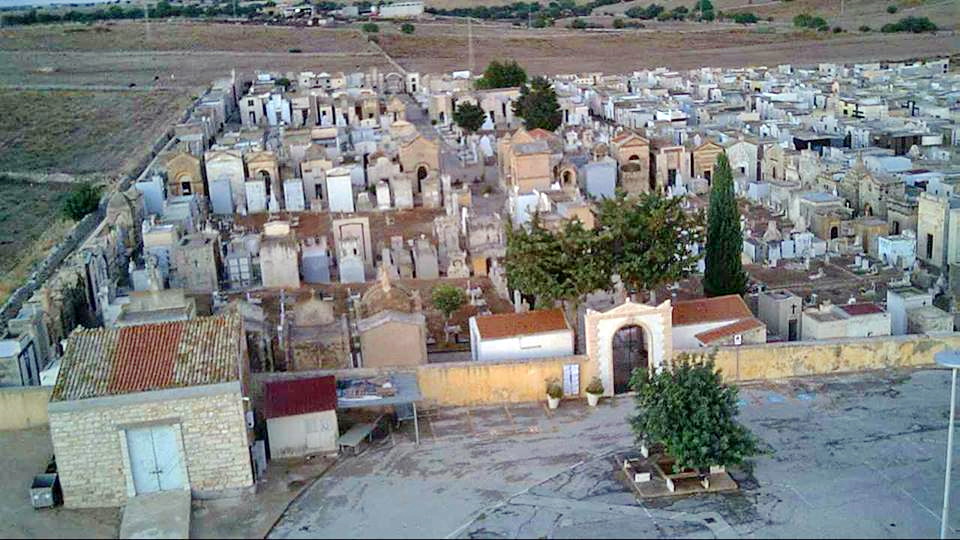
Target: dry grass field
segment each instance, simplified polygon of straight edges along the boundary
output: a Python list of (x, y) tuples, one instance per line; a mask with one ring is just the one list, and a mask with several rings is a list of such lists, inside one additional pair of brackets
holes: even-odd
[(4, 301), (7, 297), (28, 275), (32, 264), (41, 258), (68, 230), (70, 223), (60, 216), (60, 208), (67, 195), (73, 188), (73, 184), (49, 182), (34, 183), (10, 179), (0, 174), (0, 302)]
[(65, 91), (30, 91), (0, 90), (0, 115), (4, 120), (4, 129), (0, 131), (0, 171), (82, 174), (101, 173), (107, 175), (126, 173), (146, 154), (146, 149), (171, 123), (190, 102), (190, 96), (175, 92)]
[(245, 24), (211, 23), (185, 21), (145, 23), (141, 21), (118, 21), (90, 26), (81, 24), (39, 25), (0, 28), (0, 50), (55, 51), (191, 51), (204, 52), (217, 51), (287, 53), (291, 49), (298, 49), (305, 53), (329, 53), (352, 54), (376, 51), (355, 28), (282, 27)]
[[(492, 58), (515, 58), (531, 72), (548, 74), (595, 70), (610, 73), (663, 66), (679, 69), (689, 69), (706, 66), (735, 67), (749, 65), (775, 65), (780, 63), (811, 64), (822, 62), (850, 62), (874, 60), (897, 60), (928, 56), (957, 54), (960, 50), (960, 41), (954, 33), (921, 34), (844, 33), (840, 34), (797, 31), (791, 28), (732, 28), (719, 26), (687, 24), (668, 32), (650, 28), (620, 32), (587, 32), (556, 28), (537, 30), (516, 29), (506, 26), (486, 25), (474, 27), (475, 66), (479, 71)], [(425, 72), (467, 68), (467, 38), (463, 28), (452, 24), (432, 25), (420, 24), (415, 35), (388, 33), (381, 36), (380, 41), (385, 50), (408, 69)]]

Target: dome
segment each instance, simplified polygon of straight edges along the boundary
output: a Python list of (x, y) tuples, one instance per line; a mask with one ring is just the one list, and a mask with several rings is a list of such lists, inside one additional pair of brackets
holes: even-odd
[(296, 326), (320, 326), (334, 323), (336, 319), (332, 303), (321, 300), (317, 298), (312, 290), (308, 298), (297, 302), (292, 311), (293, 321)]
[(389, 277), (389, 273), (385, 265), (381, 267), (378, 282), (366, 290), (361, 299), (360, 316), (365, 318), (387, 310), (411, 313), (418, 311), (418, 306), (414, 295), (405, 288), (391, 283)]

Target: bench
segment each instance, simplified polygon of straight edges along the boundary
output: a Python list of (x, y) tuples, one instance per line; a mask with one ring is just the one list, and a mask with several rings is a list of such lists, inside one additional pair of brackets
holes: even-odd
[(341, 450), (345, 447), (349, 447), (353, 449), (355, 455), (358, 455), (360, 445), (365, 437), (372, 442), (372, 435), (382, 416), (369, 423), (359, 423), (354, 425), (346, 432), (338, 437), (338, 445)]

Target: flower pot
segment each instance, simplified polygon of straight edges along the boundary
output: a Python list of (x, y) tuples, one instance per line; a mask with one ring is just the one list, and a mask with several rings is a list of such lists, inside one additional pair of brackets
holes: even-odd
[(586, 393), (589, 407), (596, 407), (602, 394)]
[(547, 397), (549, 410), (550, 409), (554, 409), (558, 408), (560, 402), (560, 398), (555, 398), (548, 395)]

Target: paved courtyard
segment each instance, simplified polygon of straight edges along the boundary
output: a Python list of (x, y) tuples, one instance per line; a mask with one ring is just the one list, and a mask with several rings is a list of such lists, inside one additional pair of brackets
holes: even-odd
[[(271, 537), (609, 538), (642, 536), (712, 538), (763, 537), (935, 537), (939, 530), (949, 392), (949, 373), (938, 369), (813, 378), (745, 387), (741, 393), (741, 418), (762, 441), (764, 452), (733, 473), (742, 487), (739, 493), (664, 499), (640, 504), (616, 474), (618, 460), (633, 452), (625, 419), (633, 407), (631, 398), (607, 400), (594, 410), (579, 402), (565, 402), (554, 412), (536, 404), (434, 410), (422, 421), (423, 443), (417, 448), (405, 434), (395, 434), (357, 456), (342, 459), (295, 502), (272, 530)], [(960, 538), (960, 502), (954, 503), (950, 535)], [(960, 467), (955, 467), (953, 489), (960, 501)]]

